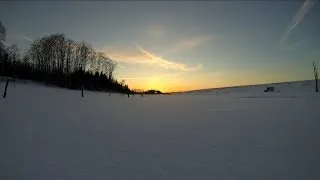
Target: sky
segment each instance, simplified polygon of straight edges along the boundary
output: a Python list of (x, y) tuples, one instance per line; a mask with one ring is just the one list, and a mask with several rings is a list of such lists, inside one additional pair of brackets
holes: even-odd
[(179, 91), (266, 83), (313, 79), (312, 61), (315, 61), (320, 67), (320, 3), (312, 0), (298, 1), (164, 1), (73, 1), (41, 2), (37, 1), (19, 2), (0, 2), (0, 20), (7, 29), (7, 44), (17, 44), (22, 54), (26, 51), (34, 40), (51, 33), (63, 33), (68, 37), (77, 41), (85, 40), (94, 47), (97, 51), (101, 51), (117, 63), (115, 76), (119, 81), (124, 80), (133, 89), (158, 89), (164, 91)]

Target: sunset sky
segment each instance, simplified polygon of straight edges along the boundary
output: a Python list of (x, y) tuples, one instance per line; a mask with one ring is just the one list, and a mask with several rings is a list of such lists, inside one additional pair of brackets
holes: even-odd
[(77, 41), (85, 40), (93, 46), (96, 50), (104, 52), (118, 64), (115, 76), (119, 81), (124, 79), (131, 89), (158, 89), (164, 91), (177, 91), (273, 82), (313, 79), (312, 64), (314, 60), (320, 68), (320, 3), (315, 1), (302, 1), (205, 1), (201, 2), (187, 1), (158, 2), (154, 1), (119, 1), (96, 1), (90, 2), (76, 1), (39, 2), (35, 1), (23, 2), (0, 2), (0, 19), (7, 30), (7, 44), (16, 43), (22, 53), (28, 49), (32, 41), (46, 34), (56, 33), (60, 32)]

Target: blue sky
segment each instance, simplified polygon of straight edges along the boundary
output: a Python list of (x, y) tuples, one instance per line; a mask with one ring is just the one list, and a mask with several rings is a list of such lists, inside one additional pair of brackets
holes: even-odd
[(16, 43), (23, 53), (29, 46), (32, 41), (46, 34), (62, 32), (68, 37), (78, 41), (84, 40), (90, 43), (96, 50), (104, 52), (119, 64), (116, 70), (116, 78), (125, 80), (131, 88), (144, 89), (154, 88), (166, 91), (174, 91), (273, 82), (312, 79), (312, 60), (320, 65), (320, 3), (309, 0), (304, 1), (204, 1), (200, 2), (192, 1), (175, 1), (171, 2), (141, 1), (121, 2), (109, 1), (39, 2), (35, 1), (23, 2), (0, 2), (0, 19), (7, 28), (7, 42), (11, 44)]

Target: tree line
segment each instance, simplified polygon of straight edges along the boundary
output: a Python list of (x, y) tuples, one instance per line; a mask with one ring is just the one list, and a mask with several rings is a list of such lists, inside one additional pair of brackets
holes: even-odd
[(34, 41), (22, 58), (19, 54), (19, 51), (16, 45), (8, 46), (5, 44), (6, 38), (6, 29), (0, 21), (0, 76), (6, 76), (8, 77), (33, 80), (57, 86), (75, 89), (80, 89), (83, 87), (88, 90), (109, 91), (127, 93), (132, 93), (128, 86), (124, 84), (124, 82), (119, 83), (113, 76), (116, 67), (116, 63), (108, 57), (102, 52), (97, 52), (86, 41), (77, 42), (67, 37), (61, 33), (46, 35)]

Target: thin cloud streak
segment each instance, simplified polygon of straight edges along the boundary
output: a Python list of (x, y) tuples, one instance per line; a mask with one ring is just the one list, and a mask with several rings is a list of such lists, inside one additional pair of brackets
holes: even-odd
[(287, 28), (285, 32), (280, 41), (281, 45), (285, 46), (287, 40), (294, 30), (294, 29), (298, 27), (298, 26), (302, 21), (306, 15), (312, 8), (316, 3), (316, 1), (314, 0), (305, 0), (303, 4), (300, 8), (299, 10), (293, 18), (290, 25)]
[(188, 71), (196, 71), (202, 68), (202, 64), (199, 64), (193, 67), (189, 67), (186, 65), (181, 63), (177, 63), (172, 61), (167, 60), (151, 52), (144, 49), (137, 44), (135, 44), (135, 45), (139, 51), (146, 55), (149, 58), (150, 64), (156, 64), (164, 68), (169, 69), (174, 69)]
[(133, 45), (137, 48), (135, 49), (124, 47), (118, 46), (120, 47), (113, 46), (105, 47), (103, 51), (107, 56), (116, 61), (131, 64), (138, 64), (153, 65), (157, 65), (163, 68), (170, 69), (188, 71), (196, 71), (201, 69), (202, 68), (202, 64), (198, 64), (194, 66), (189, 66), (185, 64), (175, 62), (161, 57), (152, 52), (149, 51), (141, 47), (140, 45), (133, 43)]
[(103, 49), (103, 51), (107, 56), (116, 61), (125, 63), (130, 64), (142, 64), (147, 62), (145, 55), (135, 49), (120, 45), (113, 45), (111, 46), (105, 46)]
[(118, 64), (116, 65), (121, 68), (127, 68), (125, 66)]
[(22, 34), (21, 33), (22, 38), (27, 41), (33, 43), (35, 41), (33, 39)]

